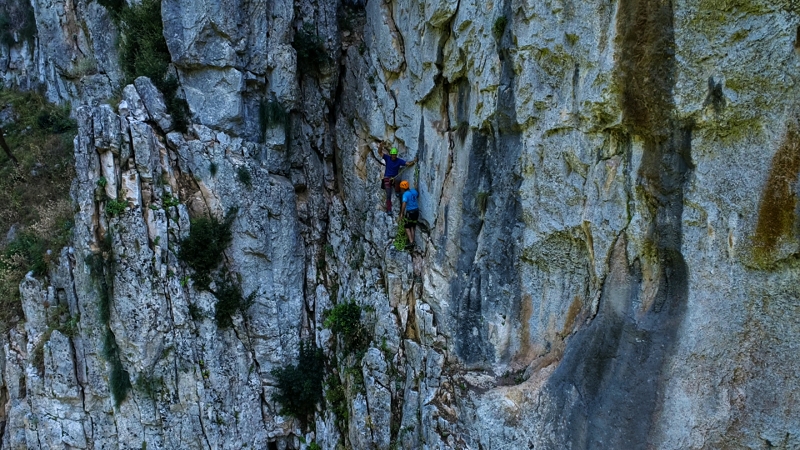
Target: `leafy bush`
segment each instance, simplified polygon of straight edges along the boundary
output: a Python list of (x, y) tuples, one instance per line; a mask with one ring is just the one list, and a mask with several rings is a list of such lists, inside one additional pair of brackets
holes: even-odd
[(54, 134), (59, 134), (74, 130), (74, 121), (71, 120), (69, 116), (70, 110), (63, 108), (51, 108), (40, 111), (36, 118), (37, 124), (39, 129)]
[(129, 374), (123, 367), (119, 354), (119, 349), (114, 336), (110, 329), (106, 327), (103, 350), (103, 355), (110, 367), (109, 378), (109, 389), (117, 407), (126, 399), (128, 393), (132, 387)]
[(233, 324), (232, 319), (232, 315), (239, 311), (244, 312), (251, 306), (255, 296), (255, 292), (251, 293), (247, 298), (244, 297), (240, 286), (229, 278), (218, 280), (216, 291), (212, 292), (217, 299), (215, 313), (215, 319), (219, 328), (230, 328)]
[(241, 166), (237, 168), (237, 177), (240, 182), (245, 185), (248, 189), (252, 189), (252, 178), (250, 172), (246, 166)]
[(365, 350), (369, 343), (370, 338), (366, 330), (361, 321), (362, 308), (352, 299), (350, 301), (336, 305), (333, 309), (324, 312), (324, 326), (340, 336), (343, 340), (346, 352), (359, 352)]
[(22, 233), (9, 243), (5, 250), (4, 260), (8, 261), (20, 258), (27, 263), (27, 270), (33, 272), (34, 276), (41, 276), (45, 274), (47, 269), (47, 263), (45, 256), (47, 249), (43, 239), (31, 233)]
[(268, 100), (264, 100), (260, 103), (259, 112), (260, 120), (263, 132), (270, 127), (280, 125), (285, 125), (288, 118), (288, 114), (284, 107), (274, 97)]
[(301, 342), (297, 365), (289, 365), (282, 368), (273, 369), (271, 373), (276, 379), (278, 391), (273, 395), (273, 400), (281, 405), (281, 414), (296, 417), (305, 423), (316, 410), (316, 406), (322, 399), (322, 386), (324, 375), (324, 358), (322, 350), (315, 348), (311, 342)]
[(301, 73), (308, 72), (318, 73), (320, 69), (326, 68), (331, 64), (332, 60), (325, 47), (323, 39), (316, 33), (314, 25), (310, 23), (304, 23), (301, 29), (296, 31), (292, 46), (296, 50), (298, 71)]
[(126, 6), (125, 0), (97, 0), (98, 4), (99, 4), (108, 10), (111, 16), (118, 19), (123, 10)]
[(106, 201), (105, 212), (109, 217), (113, 217), (117, 216), (123, 212), (128, 206), (128, 202), (123, 200), (109, 199)]
[(211, 280), (211, 272), (219, 266), (224, 257), (224, 251), (230, 244), (232, 240), (232, 234), (231, 227), (236, 215), (236, 210), (231, 208), (221, 221), (215, 217), (192, 219), (189, 236), (180, 242), (181, 248), (177, 256), (195, 271), (193, 278), (198, 287), (207, 288)]
[[(4, 232), (14, 223), (27, 227), (43, 219), (44, 213), (54, 212), (55, 203), (64, 200), (69, 202), (69, 188), (74, 175), (73, 138), (77, 130), (76, 123), (69, 118), (70, 109), (68, 105), (59, 106), (48, 103), (44, 97), (34, 92), (23, 93), (0, 88), (0, 104), (7, 106), (10, 116), (4, 128), (6, 142), (18, 161), (18, 165), (10, 164), (6, 158), (0, 164), (0, 226)], [(74, 213), (69, 207), (69, 218)]]
[(139, 76), (147, 76), (163, 94), (168, 113), (172, 116), (174, 128), (182, 133), (187, 131), (189, 120), (189, 111), (187, 101), (176, 97), (180, 83), (176, 77), (168, 74), (171, 57), (163, 33), (163, 25), (161, 15), (161, 0), (144, 0), (140, 3), (128, 6), (121, 0), (107, 0), (104, 5), (112, 12), (112, 16), (118, 22), (121, 33), (119, 54), (121, 67), (127, 78), (126, 83), (130, 83)]
[(326, 381), (325, 399), (330, 406), (332, 411), (337, 418), (340, 424), (346, 425), (349, 420), (349, 411), (347, 407), (347, 398), (345, 389), (338, 376), (334, 374), (331, 374)]
[(499, 16), (495, 21), (493, 25), (492, 30), (494, 37), (499, 40), (504, 33), (507, 26), (507, 18), (504, 16)]
[(168, 193), (167, 192), (162, 199), (162, 203), (165, 208), (175, 207), (180, 205), (180, 200), (176, 197), (174, 197)]

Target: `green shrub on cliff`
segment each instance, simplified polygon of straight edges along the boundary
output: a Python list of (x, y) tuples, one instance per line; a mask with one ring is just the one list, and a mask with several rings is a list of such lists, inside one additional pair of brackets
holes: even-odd
[(118, 25), (120, 30), (119, 50), (120, 64), (126, 78), (126, 83), (130, 83), (139, 76), (147, 76), (163, 94), (167, 109), (172, 118), (176, 130), (186, 133), (189, 121), (188, 105), (185, 100), (178, 98), (179, 80), (173, 75), (168, 73), (171, 61), (171, 56), (163, 32), (163, 24), (161, 16), (161, 0), (147, 0), (128, 6), (123, 2), (115, 0), (104, 0), (99, 3), (107, 8)]
[(326, 68), (332, 63), (332, 59), (329, 55), (325, 47), (322, 37), (317, 33), (313, 24), (309, 23), (304, 23), (302, 27), (296, 31), (292, 45), (297, 54), (297, 67), (299, 73), (318, 73), (320, 69)]
[(11, 241), (0, 249), (0, 332), (9, 328), (16, 319), (22, 317), (19, 301), (19, 283), (28, 271), (33, 271), (35, 276), (44, 275), (49, 262), (70, 239), (74, 209), (69, 195), (70, 185), (74, 175), (73, 139), (76, 129), (76, 123), (69, 118), (69, 107), (50, 104), (42, 95), (34, 92), (23, 93), (0, 88), (0, 108), (5, 109), (8, 119), (0, 125), (0, 132), (4, 132), (4, 140), (15, 159), (10, 159), (0, 150), (0, 236), (11, 235)]
[(344, 345), (344, 350), (349, 353), (353, 352), (358, 353), (365, 351), (369, 344), (370, 339), (369, 334), (361, 321), (362, 308), (353, 300), (336, 305), (335, 307), (323, 313), (324, 321), (324, 326), (341, 337)]
[(225, 249), (232, 243), (232, 234), (231, 227), (236, 215), (236, 209), (230, 209), (222, 220), (212, 216), (198, 218), (191, 221), (189, 236), (181, 241), (178, 257), (194, 270), (195, 274), (192, 278), (199, 287), (207, 287), (211, 280), (211, 272), (222, 263)]
[(271, 374), (275, 377), (278, 389), (272, 399), (281, 405), (281, 414), (296, 417), (305, 423), (316, 410), (316, 406), (323, 398), (324, 360), (322, 350), (318, 349), (309, 341), (301, 342), (297, 365), (290, 365), (272, 370)]
[(222, 329), (231, 327), (233, 324), (232, 316), (238, 311), (244, 312), (252, 305), (256, 292), (253, 292), (245, 298), (240, 285), (228, 276), (226, 276), (216, 281), (216, 290), (212, 292), (217, 299), (215, 310), (215, 320), (218, 327)]

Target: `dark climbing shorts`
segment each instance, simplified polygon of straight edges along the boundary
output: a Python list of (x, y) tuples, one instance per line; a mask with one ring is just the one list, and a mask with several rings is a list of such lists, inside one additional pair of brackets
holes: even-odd
[(416, 227), (419, 216), (419, 210), (414, 210), (410, 211), (406, 211), (404, 217), (404, 227), (408, 229)]

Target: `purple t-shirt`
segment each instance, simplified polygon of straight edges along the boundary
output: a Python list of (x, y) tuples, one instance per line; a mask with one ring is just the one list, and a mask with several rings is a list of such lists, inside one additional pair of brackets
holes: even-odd
[(397, 176), (401, 167), (406, 165), (406, 161), (398, 157), (393, 161), (390, 155), (384, 154), (383, 158), (386, 164), (385, 175), (383, 176), (390, 178)]

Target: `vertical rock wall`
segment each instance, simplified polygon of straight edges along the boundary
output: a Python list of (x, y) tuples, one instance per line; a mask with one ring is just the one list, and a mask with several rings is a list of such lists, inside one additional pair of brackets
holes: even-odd
[[(25, 324), (11, 331), (3, 346), (4, 447), (13, 448), (243, 448), (342, 448), (797, 448), (800, 425), (792, 409), (800, 385), (792, 357), (798, 324), (797, 235), (797, 12), (790, 3), (757, 1), (475, 2), (203, 2), (162, 1), (164, 34), (194, 122), (187, 134), (175, 133), (159, 93), (145, 78), (125, 88), (118, 109), (95, 104), (118, 78), (106, 13), (98, 3), (61, 5), (67, 15), (36, 4), (39, 63), (19, 58), (26, 47), (3, 48), (3, 58), (29, 62), (4, 66), (3, 80), (35, 79), (56, 100), (73, 100), (80, 123), (73, 194), (78, 208), (74, 245), (62, 251), (48, 278), (22, 281)], [(224, 266), (254, 303), (232, 316), (233, 327), (218, 327), (214, 295), (195, 287), (190, 271), (176, 256), (194, 218), (238, 207)], [(271, 370), (295, 361), (302, 338), (311, 338), (326, 353), (327, 394), (311, 428), (278, 413)], [(418, 164), (400, 174), (419, 189), (421, 213), (416, 252), (395, 250), (396, 218), (384, 213), (379, 143), (388, 142)], [(354, 353), (325, 324), (325, 311), (349, 300), (361, 305), (370, 345)], [(320, 35), (325, 57), (307, 67), (291, 45), (301, 30)], [(73, 78), (63, 75), (81, 56), (93, 54), (99, 71)], [(264, 107), (274, 101), (288, 113), (283, 121), (263, 121)], [(108, 197), (125, 199), (126, 211), (111, 216)]]

